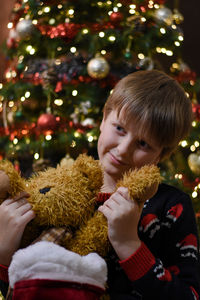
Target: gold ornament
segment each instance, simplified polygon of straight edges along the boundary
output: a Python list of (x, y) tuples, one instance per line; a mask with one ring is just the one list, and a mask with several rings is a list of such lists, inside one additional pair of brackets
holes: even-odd
[(173, 20), (174, 18), (175, 23), (179, 25), (180, 24), (184, 21), (184, 17), (183, 16), (178, 10), (179, 9), (174, 9)]
[(165, 23), (170, 26), (171, 24), (172, 26), (173, 20), (173, 15), (172, 11), (169, 8), (162, 6), (160, 8), (156, 10), (154, 15), (156, 19), (160, 21)]
[(88, 73), (92, 78), (99, 79), (105, 78), (108, 74), (110, 69), (108, 62), (101, 56), (97, 54), (95, 57), (96, 58), (91, 59), (88, 63), (87, 68)]
[(198, 153), (191, 153), (188, 157), (188, 164), (192, 172), (197, 175), (200, 175), (200, 151), (196, 152)]

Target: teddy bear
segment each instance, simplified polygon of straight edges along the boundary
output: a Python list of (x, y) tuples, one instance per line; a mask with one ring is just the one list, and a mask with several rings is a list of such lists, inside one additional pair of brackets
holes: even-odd
[[(97, 210), (98, 204), (96, 200), (99, 192), (103, 183), (103, 171), (99, 161), (85, 154), (81, 154), (74, 162), (60, 164), (55, 168), (48, 168), (33, 175), (28, 179), (22, 178), (11, 162), (7, 160), (0, 161), (0, 205), (5, 199), (14, 197), (22, 191), (28, 192), (30, 196), (27, 201), (31, 204), (36, 216), (26, 227), (21, 242), (20, 249), (15, 253), (9, 269), (11, 287), (18, 283), (21, 288), (23, 281), (23, 271), (19, 271), (19, 266), (25, 267), (24, 260), (27, 264), (25, 270), (25, 278), (27, 278), (27, 273), (30, 267), (30, 273), (33, 277), (34, 262), (36, 266), (38, 272), (38, 262), (34, 260), (40, 252), (42, 275), (44, 273), (42, 257), (44, 261), (46, 267), (47, 253), (50, 255), (50, 266), (55, 259), (53, 270), (55, 276), (55, 263), (58, 264), (56, 269), (60, 270), (57, 276), (63, 273), (63, 268), (67, 269), (64, 278), (66, 278), (66, 274), (70, 274), (71, 279), (74, 275), (75, 281), (81, 281), (81, 278), (89, 278), (89, 284), (98, 285), (94, 283), (95, 274), (98, 274), (100, 292), (95, 289), (95, 295), (102, 293), (103, 281), (106, 282), (106, 266), (104, 261), (111, 247), (108, 238), (107, 229), (107, 221), (103, 214)], [(156, 192), (159, 184), (162, 179), (158, 167), (154, 165), (146, 165), (141, 168), (128, 171), (117, 184), (116, 189), (121, 186), (127, 187), (131, 198), (137, 201), (142, 206), (146, 200), (152, 197)], [(49, 228), (63, 230), (64, 234), (59, 242), (59, 246), (51, 243), (46, 244), (40, 241), (30, 246), (42, 233)], [(81, 267), (86, 271), (86, 275), (76, 276), (80, 274)], [(87, 292), (85, 298), (82, 296), (76, 299), (90, 299)], [(20, 282), (16, 282), (20, 273), (22, 277)], [(51, 273), (49, 270), (44, 274), (49, 276)], [(72, 263), (72, 258), (80, 263)], [(52, 257), (52, 253), (57, 253), (59, 254)], [(70, 252), (64, 253), (63, 248)], [(94, 259), (93, 254), (99, 255)], [(25, 280), (25, 285), (27, 290), (27, 283)], [(88, 263), (90, 259), (93, 263)], [(29, 294), (28, 299), (32, 299)], [(60, 257), (61, 261), (56, 260)], [(74, 299), (74, 293), (72, 299)]]
[[(55, 168), (51, 167), (39, 172), (28, 179), (23, 179), (15, 169), (10, 161), (4, 160), (0, 162), (0, 204), (7, 198), (15, 197), (19, 192), (24, 191), (28, 192), (30, 196), (28, 200), (37, 217), (29, 223), (23, 235), (21, 247), (25, 247), (38, 237), (43, 230), (52, 227), (64, 227), (69, 229), (69, 234), (64, 236), (61, 243), (64, 247), (77, 253), (83, 255), (93, 252), (97, 253), (104, 258), (110, 249), (110, 245), (107, 235), (107, 222), (105, 217), (97, 209), (96, 199), (103, 182), (102, 170), (99, 161), (85, 154), (81, 154), (73, 163), (67, 164), (60, 164)], [(127, 172), (117, 184), (116, 190), (120, 186), (127, 187), (132, 198), (142, 204), (154, 195), (161, 180), (160, 172), (158, 167), (154, 165), (147, 165), (139, 169)]]
[[(44, 171), (41, 171), (27, 179), (22, 178), (19, 173), (15, 169), (10, 161), (4, 160), (0, 162), (0, 204), (7, 198), (15, 197), (19, 192), (24, 191), (28, 192), (30, 196), (28, 200), (32, 207), (36, 215), (35, 219), (29, 223), (23, 235), (21, 247), (25, 247), (38, 237), (43, 230), (52, 227), (64, 227), (69, 229), (70, 234), (63, 238), (62, 245), (68, 249), (83, 255), (93, 252), (97, 252), (100, 256), (105, 257), (109, 250), (110, 246), (107, 235), (107, 222), (103, 214), (97, 211), (97, 206), (96, 199), (103, 182), (102, 170), (99, 161), (85, 154), (81, 154), (72, 164), (61, 164), (54, 168), (48, 168)], [(161, 180), (160, 172), (158, 167), (154, 165), (145, 165), (142, 168), (127, 172), (117, 184), (116, 190), (120, 186), (127, 187), (132, 198), (142, 204), (154, 195)]]

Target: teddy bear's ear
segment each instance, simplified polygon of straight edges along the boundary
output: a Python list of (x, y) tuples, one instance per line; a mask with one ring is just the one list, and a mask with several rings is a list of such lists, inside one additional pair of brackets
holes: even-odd
[(78, 170), (86, 177), (90, 180), (90, 187), (93, 188), (99, 188), (102, 186), (103, 180), (103, 175), (101, 167), (98, 160), (96, 160), (93, 158), (85, 154), (81, 154), (76, 160), (72, 166), (73, 169)]
[[(17, 170), (16, 170), (11, 162), (7, 160), (4, 160), (0, 162), (0, 171), (4, 172), (8, 177), (9, 179), (9, 183), (8, 192), (11, 197), (15, 196), (16, 195), (20, 192), (25, 190), (25, 181), (21, 177)], [(1, 185), (0, 183), (0, 187), (1, 189)]]

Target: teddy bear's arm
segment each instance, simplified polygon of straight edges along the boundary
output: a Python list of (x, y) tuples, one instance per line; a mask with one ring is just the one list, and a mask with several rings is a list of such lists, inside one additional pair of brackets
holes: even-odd
[(158, 186), (162, 179), (160, 172), (158, 167), (154, 165), (146, 165), (138, 169), (136, 169), (132, 171), (127, 172), (123, 177), (122, 180), (118, 181), (116, 188), (117, 186), (117, 188), (121, 186), (123, 187), (127, 187), (129, 191), (130, 197), (138, 202), (139, 205), (143, 205), (143, 204), (146, 200), (151, 198), (156, 193)]
[[(91, 252), (96, 252), (102, 256), (105, 257), (108, 251), (111, 246), (108, 240), (108, 233), (107, 220), (101, 212), (96, 211), (93, 217), (84, 225), (76, 233), (75, 238), (65, 245), (69, 249), (82, 255), (85, 255)], [(155, 165), (150, 166), (148, 165), (125, 174), (122, 180), (118, 182), (117, 187), (121, 186), (128, 187), (131, 198), (135, 199), (139, 204), (139, 205), (143, 205), (144, 201), (152, 197), (156, 192), (161, 179), (160, 173), (158, 167), (154, 166)]]
[(108, 231), (107, 221), (104, 215), (100, 212), (96, 211), (94, 215), (91, 219), (87, 220), (89, 221), (77, 231), (75, 237), (69, 242), (68, 240), (64, 241), (64, 246), (68, 249), (77, 253), (81, 255), (87, 255), (87, 254), (92, 252), (96, 252), (103, 257), (105, 257), (111, 247), (111, 246), (108, 239), (108, 235), (107, 231)]

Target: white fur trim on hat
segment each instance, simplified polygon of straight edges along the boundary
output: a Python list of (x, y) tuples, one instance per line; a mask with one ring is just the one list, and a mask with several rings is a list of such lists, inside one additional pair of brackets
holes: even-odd
[(41, 241), (26, 248), (18, 250), (14, 255), (12, 261), (8, 270), (9, 274), (9, 282), (11, 287), (13, 288), (15, 283), (22, 280), (35, 279), (49, 279), (70, 281), (95, 285), (104, 289), (107, 278), (107, 266), (105, 260), (95, 253), (91, 253), (85, 256), (81, 256), (62, 247), (51, 242)]

